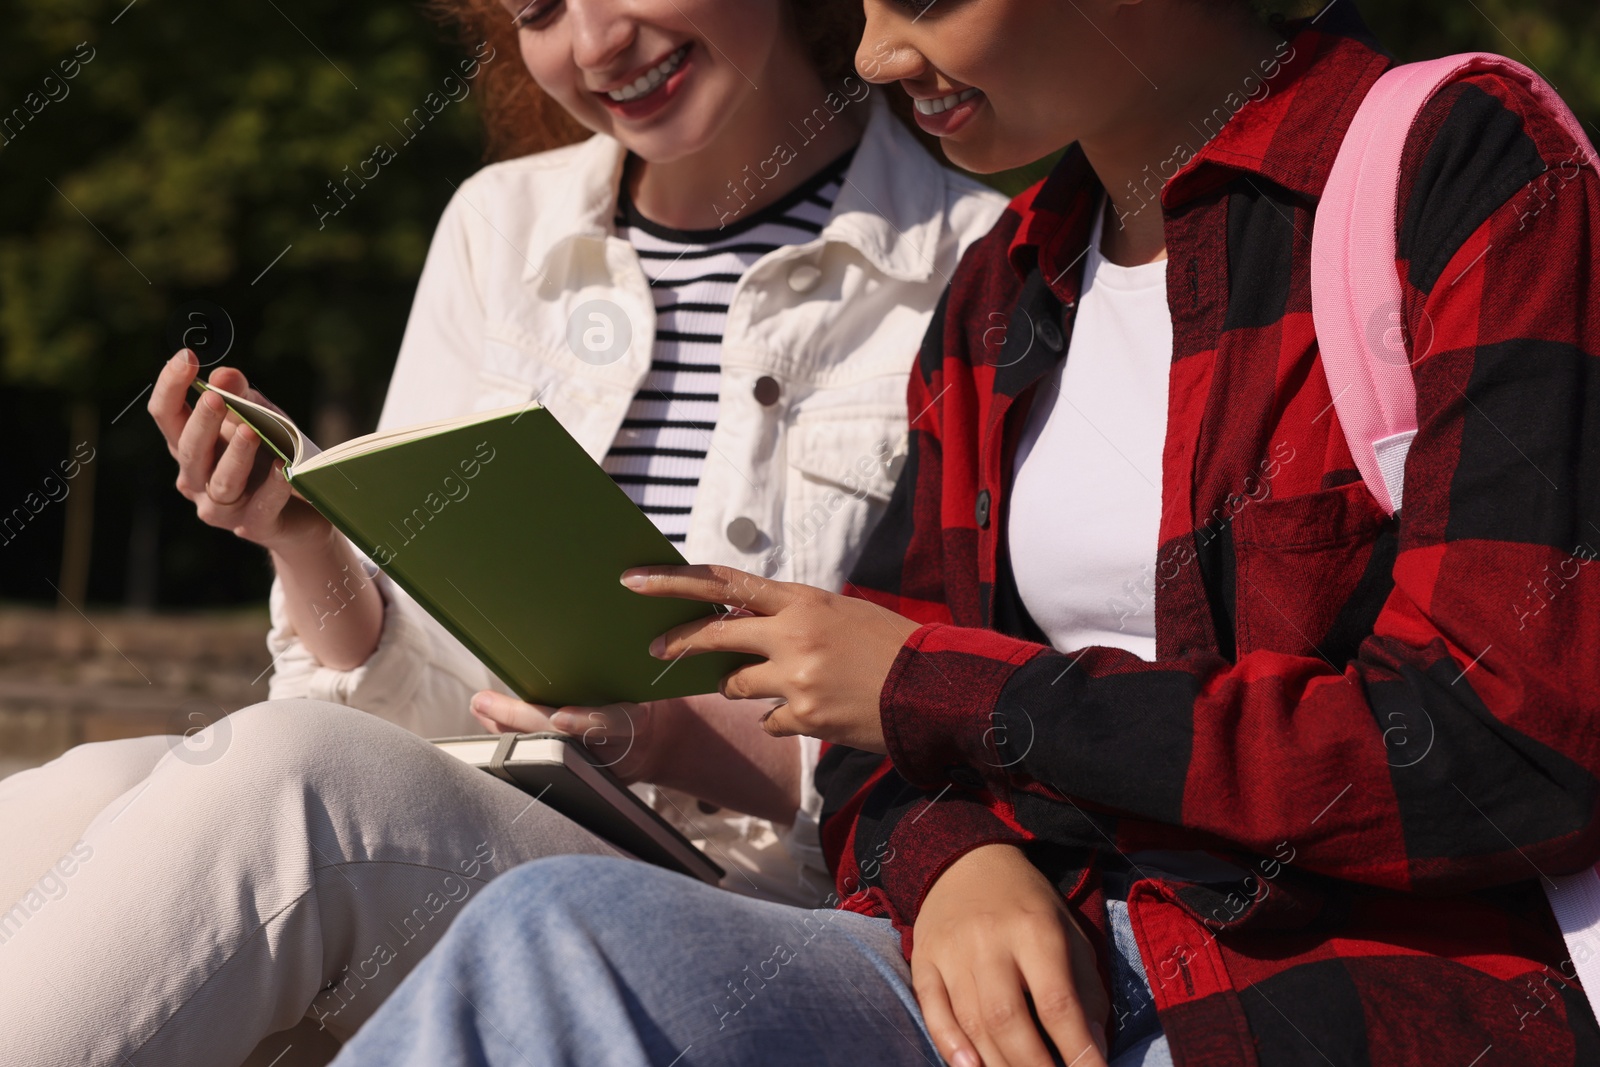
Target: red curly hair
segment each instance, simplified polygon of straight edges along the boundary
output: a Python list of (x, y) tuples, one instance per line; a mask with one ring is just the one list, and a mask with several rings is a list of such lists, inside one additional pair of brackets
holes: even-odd
[[(592, 133), (542, 92), (520, 59), (518, 31), (505, 7), (496, 0), (428, 0), (427, 8), (436, 19), (454, 28), (469, 49), (488, 42), (497, 60), (483, 65), (478, 76), (479, 109), (486, 129), (485, 157), (490, 163), (563, 146), (586, 139)], [(855, 73), (854, 54), (866, 24), (861, 0), (804, 0), (791, 0), (791, 9), (803, 43), (825, 84), (832, 86)], [(909, 118), (909, 99), (894, 108), (904, 121)]]

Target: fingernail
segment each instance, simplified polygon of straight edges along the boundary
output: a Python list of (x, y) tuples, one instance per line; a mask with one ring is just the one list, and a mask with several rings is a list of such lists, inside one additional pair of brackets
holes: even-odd
[(486, 694), (479, 693), (472, 698), (471, 705), (472, 709), (481, 713), (488, 713), (490, 706), (490, 699)]
[(1104, 1026), (1097, 1022), (1090, 1022), (1089, 1027), (1092, 1037), (1102, 1057), (1106, 1057), (1108, 1053), (1108, 1046), (1106, 1032)]
[(636, 590), (640, 589), (645, 585), (646, 579), (644, 573), (630, 570), (623, 573), (620, 578), (621, 584), (632, 590)]
[(550, 717), (551, 727), (559, 732), (566, 733), (572, 732), (576, 724), (576, 717), (569, 713), (560, 712)]
[(652, 657), (659, 659), (665, 658), (666, 654), (666, 643), (664, 637), (657, 637), (651, 643), (649, 647), (649, 652)]
[(957, 1053), (954, 1059), (954, 1067), (982, 1067), (978, 1058), (971, 1050), (964, 1049)]

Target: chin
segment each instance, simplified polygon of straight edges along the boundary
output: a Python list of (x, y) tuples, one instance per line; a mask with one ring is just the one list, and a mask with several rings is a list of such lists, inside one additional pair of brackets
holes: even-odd
[(618, 120), (607, 114), (603, 129), (644, 161), (655, 163), (669, 163), (692, 156), (704, 150), (715, 141), (732, 106), (725, 101), (688, 98), (678, 100), (671, 111), (650, 122), (630, 123)]
[(975, 174), (994, 174), (1030, 165), (1062, 147), (1054, 144), (1021, 143), (986, 131), (969, 130), (961, 132), (974, 135), (956, 139), (943, 139), (940, 143), (946, 158), (954, 165)]
[(693, 155), (702, 149), (709, 139), (699, 124), (674, 122), (665, 126), (642, 131), (613, 128), (609, 132), (631, 152), (646, 162), (658, 164), (670, 163)]
[(1001, 172), (1025, 165), (1037, 157), (1026, 157), (1018, 153), (1005, 151), (1004, 147), (981, 143), (953, 143), (946, 141), (941, 143), (944, 154), (950, 163), (971, 173), (988, 175)]

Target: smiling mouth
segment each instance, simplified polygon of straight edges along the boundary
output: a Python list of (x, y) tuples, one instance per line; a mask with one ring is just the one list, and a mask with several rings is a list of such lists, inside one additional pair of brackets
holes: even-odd
[(959, 93), (950, 94), (941, 98), (927, 99), (914, 99), (913, 103), (917, 111), (924, 115), (936, 115), (948, 110), (975, 97), (982, 91), (975, 87), (966, 89)]
[(661, 62), (631, 83), (621, 88), (604, 93), (610, 100), (620, 103), (632, 101), (647, 96), (661, 88), (672, 74), (679, 68), (690, 50), (691, 44), (685, 44)]

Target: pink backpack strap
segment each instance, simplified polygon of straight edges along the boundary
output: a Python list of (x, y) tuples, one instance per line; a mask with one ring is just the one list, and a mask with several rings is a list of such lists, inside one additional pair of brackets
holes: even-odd
[[(1369, 491), (1391, 516), (1401, 507), (1405, 458), (1417, 428), (1415, 391), (1407, 345), (1400, 326), (1402, 289), (1396, 263), (1400, 161), (1406, 137), (1422, 107), (1440, 87), (1466, 74), (1491, 70), (1519, 81), (1566, 130), (1585, 163), (1600, 171), (1600, 162), (1580, 124), (1554, 90), (1533, 71), (1504, 57), (1479, 53), (1396, 67), (1379, 79), (1363, 102), (1341, 148), (1316, 213), (1312, 247), (1313, 314), (1321, 358), (1347, 442)], [(1600, 867), (1544, 881), (1552, 909), (1569, 947), (1573, 974), (1579, 978), (1597, 1015), (1600, 1011), (1600, 871)]]
[(1504, 57), (1485, 53), (1470, 53), (1396, 67), (1380, 77), (1364, 100), (1344, 140), (1316, 212), (1311, 261), (1313, 316), (1325, 374), (1355, 463), (1376, 501), (1391, 515), (1401, 507), (1405, 458), (1417, 429), (1414, 381), (1401, 321), (1402, 289), (1396, 266), (1400, 161), (1406, 138), (1420, 110), (1439, 88), (1467, 74), (1490, 70), (1521, 82), (1548, 112), (1562, 123), (1589, 164), (1597, 167), (1596, 156), (1577, 119), (1555, 91), (1531, 69)]

